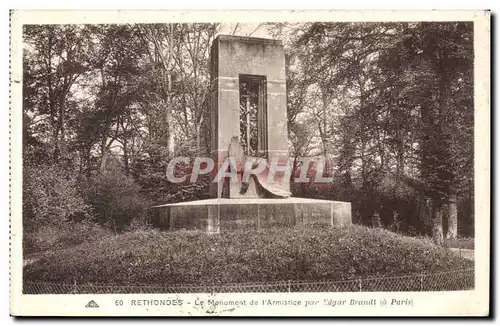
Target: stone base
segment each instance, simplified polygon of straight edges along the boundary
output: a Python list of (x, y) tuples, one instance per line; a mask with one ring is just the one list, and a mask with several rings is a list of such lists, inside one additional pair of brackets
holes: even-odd
[(155, 224), (165, 230), (197, 230), (210, 233), (215, 233), (221, 230), (265, 228), (274, 227), (307, 227), (315, 225), (332, 226), (344, 226), (351, 225), (351, 206), (350, 202), (344, 202), (291, 197), (284, 199), (253, 198), (249, 199), (229, 199), (221, 198), (162, 205), (153, 207)]

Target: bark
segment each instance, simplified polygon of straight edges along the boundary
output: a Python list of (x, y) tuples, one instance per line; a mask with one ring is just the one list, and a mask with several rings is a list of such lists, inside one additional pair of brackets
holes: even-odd
[(169, 155), (173, 155), (173, 154), (175, 150), (174, 138), (173, 125), (172, 108), (170, 106), (170, 101), (167, 102), (166, 119), (168, 131), (167, 140), (167, 144)]
[(443, 245), (443, 205), (439, 202), (434, 200), (432, 204), (432, 218), (431, 216), (432, 224), (432, 237), (435, 244), (440, 246)]
[(322, 95), (323, 111), (323, 118), (322, 116), (323, 124), (323, 133), (322, 138), (323, 144), (323, 148), (325, 160), (328, 160), (328, 155), (327, 142), (328, 144), (327, 135), (327, 112), (328, 102), (326, 93), (323, 89), (322, 91)]
[(169, 35), (167, 49), (167, 58), (163, 54), (163, 49), (159, 41), (156, 36), (152, 32), (150, 36), (152, 39), (164, 71), (165, 73), (164, 77), (166, 81), (165, 101), (166, 107), (165, 106), (166, 113), (167, 133), (167, 147), (170, 155), (174, 154), (175, 146), (174, 141), (173, 122), (171, 102), (172, 81), (171, 66), (172, 53), (173, 41), (173, 25), (169, 25)]
[(91, 161), (91, 145), (86, 145), (88, 146), (85, 146), (84, 156), (85, 162), (85, 176), (88, 178), (86, 179), (90, 179), (92, 171), (92, 168), (90, 163)]
[(422, 195), (420, 199), (419, 200), (419, 218), (422, 223), (426, 226), (427, 226), (431, 225), (432, 209), (431, 205), (430, 204), (430, 199)]
[(458, 236), (457, 227), (458, 223), (457, 218), (457, 203), (456, 196), (452, 195), (449, 200), (448, 209), (448, 228), (446, 236), (447, 239), (454, 239)]
[(59, 118), (58, 122), (59, 136), (59, 147), (58, 145), (59, 152), (59, 156), (64, 158), (65, 156), (65, 140), (66, 142), (65, 135), (65, 116), (66, 92), (66, 90), (60, 99), (59, 106)]
[(100, 170), (100, 174), (102, 174), (105, 172), (106, 168), (107, 159), (108, 155), (108, 148), (106, 145), (106, 140), (104, 139), (101, 144), (101, 159)]
[(52, 51), (54, 34), (52, 29), (49, 29), (49, 34), (47, 40), (48, 43), (47, 48), (47, 53), (45, 58), (45, 62), (47, 71), (46, 76), (47, 80), (48, 92), (48, 101), (53, 131), (52, 135), (53, 139), (52, 141), (54, 148), (53, 152), (53, 156), (56, 161), (58, 160), (60, 155), (59, 124), (57, 117), (58, 112), (56, 108), (56, 103), (54, 87), (54, 83), (52, 79), (52, 58), (53, 54)]
[(197, 152), (198, 154), (201, 153), (201, 128), (203, 124), (203, 120), (204, 120), (203, 114), (201, 114), (200, 120), (196, 126), (196, 132), (197, 148)]
[(320, 139), (321, 139), (322, 153), (326, 161), (328, 158), (328, 148), (327, 129), (327, 125), (326, 112), (328, 103), (326, 94), (323, 88), (321, 89), (322, 97), (322, 111), (320, 112), (315, 110), (314, 112), (318, 128)]
[(127, 139), (124, 139), (123, 142), (123, 151), (124, 169), (126, 174), (128, 175), (129, 173), (129, 159), (128, 144)]
[(400, 121), (399, 112), (397, 112), (397, 115), (395, 120), (396, 126), (396, 136), (397, 158), (396, 172), (398, 186), (401, 179), (401, 177), (404, 171), (404, 167), (405, 163), (404, 158), (404, 154), (405, 150), (404, 145), (404, 140), (402, 134), (403, 134)]

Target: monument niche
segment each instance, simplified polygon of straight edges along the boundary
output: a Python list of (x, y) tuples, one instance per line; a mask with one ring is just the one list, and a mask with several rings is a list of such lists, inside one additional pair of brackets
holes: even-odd
[[(215, 163), (210, 188), (211, 199), (154, 206), (156, 218), (163, 228), (171, 230), (199, 230), (212, 233), (222, 230), (243, 228), (285, 227), (319, 225), (351, 225), (351, 203), (345, 202), (290, 197), (290, 175), (285, 172), (289, 160), (288, 152), (285, 63), (282, 41), (268, 39), (220, 35), (214, 41), (211, 48), (211, 93), (210, 124), (211, 154)], [(226, 170), (230, 171), (237, 176), (217, 178), (217, 172)]]

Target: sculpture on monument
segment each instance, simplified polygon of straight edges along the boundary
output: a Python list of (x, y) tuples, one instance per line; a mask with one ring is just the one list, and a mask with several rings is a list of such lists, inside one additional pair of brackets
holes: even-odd
[[(291, 192), (288, 190), (282, 187), (280, 182), (269, 182), (270, 165), (266, 158), (258, 157), (252, 157), (246, 156), (244, 147), (241, 144), (236, 136), (233, 136), (228, 151), (228, 157), (233, 158), (234, 166), (230, 167), (236, 171), (239, 182), (239, 195), (247, 197), (260, 198), (258, 197), (269, 198), (286, 198), (291, 196)], [(251, 171), (255, 171), (260, 169), (259, 173), (248, 173)], [(227, 189), (228, 183), (223, 184), (227, 187), (223, 188), (223, 193), (225, 188)], [(233, 187), (237, 187), (237, 184), (233, 184)]]

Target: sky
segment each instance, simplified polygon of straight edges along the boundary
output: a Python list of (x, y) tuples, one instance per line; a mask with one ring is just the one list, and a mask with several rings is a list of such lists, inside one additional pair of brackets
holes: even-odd
[[(273, 38), (268, 32), (264, 25), (259, 26), (259, 24), (255, 23), (246, 23), (242, 24), (238, 23), (236, 35), (243, 36), (248, 36), (251, 34), (252, 37), (269, 38)], [(220, 34), (232, 34), (236, 25), (234, 24), (224, 23)]]

